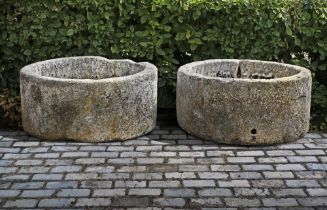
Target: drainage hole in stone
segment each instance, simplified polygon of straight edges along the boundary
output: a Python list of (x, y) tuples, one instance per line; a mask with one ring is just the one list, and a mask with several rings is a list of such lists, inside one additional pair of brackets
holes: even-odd
[(256, 129), (252, 129), (251, 132), (252, 135), (254, 135), (258, 132), (257, 131)]

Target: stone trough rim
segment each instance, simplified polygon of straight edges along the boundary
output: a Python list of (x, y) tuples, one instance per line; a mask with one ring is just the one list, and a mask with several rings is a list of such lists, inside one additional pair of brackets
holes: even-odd
[[(110, 59), (100, 56), (73, 56), (69, 57), (63, 57), (51, 59), (35, 62), (31, 64), (25, 66), (20, 70), (20, 74), (44, 81), (60, 82), (71, 83), (106, 83), (110, 82), (119, 81), (132, 80), (140, 76), (143, 76), (145, 73), (150, 72), (157, 69), (154, 65), (148, 62), (136, 62), (130, 59)], [(82, 59), (85, 58), (91, 58), (108, 61), (109, 62), (125, 62), (133, 64), (140, 65), (144, 66), (144, 69), (139, 72), (133, 74), (122, 76), (97, 79), (85, 79), (69, 78), (65, 78), (46, 76), (41, 75), (36, 73), (34, 70), (38, 65), (44, 64), (50, 62), (74, 59)]]
[[(197, 61), (186, 64), (182, 66), (178, 69), (178, 72), (184, 73), (186, 75), (208, 80), (216, 80), (222, 82), (230, 82), (235, 81), (253, 83), (265, 83), (282, 82), (297, 81), (307, 77), (311, 75), (311, 71), (309, 69), (302, 67), (294, 65), (283, 63), (272, 61), (268, 61), (248, 59), (208, 59), (210, 60)], [(197, 73), (193, 71), (193, 68), (199, 65), (216, 63), (229, 62), (235, 62), (239, 63), (243, 61), (247, 61), (252, 62), (269, 64), (276, 65), (281, 65), (288, 68), (292, 68), (299, 71), (298, 73), (288, 76), (269, 79), (260, 79), (238, 78), (225, 78), (217, 76), (216, 77), (203, 75), (204, 74)]]

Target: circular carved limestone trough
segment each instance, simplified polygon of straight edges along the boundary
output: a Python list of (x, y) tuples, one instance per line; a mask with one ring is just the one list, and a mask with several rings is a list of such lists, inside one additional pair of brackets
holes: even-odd
[(309, 125), (311, 93), (311, 74), (309, 70), (301, 67), (279, 63), (250, 60), (208, 60), (206, 61), (190, 63), (181, 67), (178, 72), (177, 80), (177, 117), (179, 125), (188, 132), (202, 138), (216, 141), (221, 143), (247, 145), (273, 144), (287, 142), (300, 138), (308, 131)]
[(138, 63), (128, 60), (110, 60), (100, 57), (89, 56), (85, 57), (74, 57), (54, 59), (35, 63), (24, 67), (20, 72), (20, 79), (22, 111), (22, 119), (24, 130), (28, 133), (43, 139), (71, 139), (92, 142), (98, 142), (108, 140), (126, 140), (147, 133), (153, 129), (156, 121), (157, 101), (157, 70), (155, 66), (149, 63)]

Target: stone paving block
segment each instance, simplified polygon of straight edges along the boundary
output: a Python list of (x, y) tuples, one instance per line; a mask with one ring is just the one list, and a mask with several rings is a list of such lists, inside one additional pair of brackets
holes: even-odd
[(168, 180), (170, 181), (166, 180), (168, 181), (150, 181), (149, 183), (149, 187), (152, 188), (173, 188), (171, 187), (177, 188), (181, 186), (181, 185), (180, 181), (174, 180)]
[(195, 171), (193, 172), (202, 171), (209, 171), (209, 167), (205, 165), (179, 165), (178, 167), (178, 171), (181, 172), (191, 172)]
[(256, 162), (254, 158), (255, 157), (228, 157), (227, 160), (227, 162), (232, 163), (254, 163)]
[(322, 179), (326, 177), (327, 177), (327, 172), (323, 171), (301, 171), (297, 172), (294, 172), (295, 176), (301, 179)]
[(176, 157), (176, 152), (151, 152), (150, 155), (150, 157)]
[(4, 148), (0, 147), (0, 153), (17, 153), (21, 151), (21, 148)]
[(228, 173), (224, 172), (198, 172), (198, 176), (202, 179), (227, 179), (229, 177)]
[(168, 145), (170, 146), (164, 146), (164, 150), (171, 151), (191, 151), (191, 150), (190, 146), (184, 145), (172, 145), (174, 146)]
[(78, 180), (93, 179), (97, 179), (98, 175), (95, 173), (68, 173), (67, 175), (66, 173), (65, 180)]
[(191, 179), (196, 178), (196, 176), (194, 172), (172, 172), (168, 173), (165, 173), (165, 178), (170, 179)]
[(87, 157), (89, 156), (89, 152), (66, 152), (62, 153), (61, 157), (67, 158), (68, 157)]
[(100, 206), (107, 207), (111, 205), (111, 199), (109, 198), (78, 198), (75, 206), (80, 207), (98, 207)]
[(42, 160), (33, 159), (32, 161), (32, 159), (30, 160), (26, 159), (28, 160), (17, 160), (15, 163), (15, 165), (20, 166), (33, 166), (42, 164)]
[(183, 180), (183, 185), (186, 187), (215, 187), (216, 185), (214, 180)]
[(19, 169), (16, 167), (0, 167), (0, 174), (9, 174), (14, 173)]
[(191, 205), (192, 207), (211, 206), (213, 207), (222, 206), (223, 203), (222, 202), (220, 198), (192, 198), (191, 201)]
[(291, 156), (295, 154), (292, 150), (282, 150), (278, 149), (280, 150), (276, 150), (266, 151), (266, 152), (268, 156)]
[(251, 180), (251, 183), (253, 187), (258, 188), (283, 188), (285, 185), (284, 181), (280, 179), (275, 179), (273, 180)]
[(263, 173), (265, 178), (270, 179), (275, 179), (290, 178), (294, 178), (294, 176), (292, 172), (285, 172), (287, 171), (283, 172), (270, 172), (264, 171)]
[(157, 196), (161, 195), (161, 189), (144, 189), (140, 188), (142, 189), (129, 189), (128, 194), (128, 195), (139, 196)]
[(3, 198), (14, 197), (18, 196), (21, 192), (20, 190), (1, 190), (0, 193), (0, 198)]
[(53, 181), (51, 182), (47, 182), (46, 187), (46, 188), (51, 189), (58, 189), (71, 188), (69, 189), (73, 188), (77, 188), (78, 184), (78, 182), (74, 181)]
[(19, 182), (13, 183), (13, 186), (12, 184), (11, 189), (38, 189), (43, 187), (45, 182), (42, 182), (35, 181), (31, 182)]
[(146, 171), (146, 166), (123, 166), (118, 169), (116, 170), (119, 172), (141, 172)]
[(133, 151), (131, 152), (121, 152), (120, 157), (131, 158), (142, 157), (146, 157), (147, 153), (145, 152), (137, 152)]
[(149, 205), (150, 201), (151, 200), (147, 197), (135, 197), (131, 196), (133, 197), (114, 197), (112, 201), (112, 206), (123, 207), (145, 207)]
[(72, 172), (77, 172), (81, 170), (82, 168), (82, 166), (56, 166), (52, 168), (51, 171), (53, 173), (57, 173)]
[(117, 152), (91, 152), (91, 157), (99, 157), (110, 158), (114, 158), (118, 157), (119, 153)]
[(245, 180), (232, 180), (230, 181), (218, 181), (219, 188), (220, 187), (250, 187), (249, 181)]
[(108, 164), (121, 165), (133, 165), (135, 162), (136, 161), (132, 158), (118, 158), (116, 159), (109, 159), (107, 160)]
[(321, 138), (321, 135), (316, 133), (307, 133), (305, 136), (305, 138)]
[(28, 180), (30, 177), (30, 175), (3, 175), (1, 178), (2, 181), (21, 181)]
[(27, 148), (24, 148), (22, 151), (22, 153), (43, 153), (48, 151), (49, 149), (49, 147), (31, 147)]
[(102, 197), (107, 196), (109, 197), (124, 196), (126, 195), (126, 189), (95, 189), (93, 192), (93, 196), (98, 197)]
[(15, 161), (12, 160), (0, 160), (0, 166), (9, 166)]
[(111, 166), (88, 166), (83, 170), (86, 172), (104, 173), (109, 173), (114, 171), (115, 167)]
[(239, 165), (212, 165), (210, 166), (212, 171), (241, 171), (241, 169)]
[(136, 151), (158, 151), (162, 150), (162, 146), (158, 145), (154, 145), (156, 146), (136, 146)]
[(13, 147), (32, 147), (37, 146), (41, 143), (40, 142), (36, 141), (35, 142), (31, 141), (17, 141), (19, 142), (15, 142), (13, 145)]
[(159, 180), (163, 178), (163, 173), (134, 173), (132, 177), (133, 180)]
[(197, 144), (199, 145), (191, 145), (192, 151), (196, 151), (200, 150), (201, 151), (214, 150), (218, 150), (219, 146), (218, 148), (218, 145), (213, 144), (209, 145), (201, 144)]
[(312, 206), (319, 207), (317, 206), (326, 207), (327, 205), (327, 197), (312, 197), (308, 198), (300, 198), (296, 200), (298, 201), (300, 205), (305, 206)]
[(81, 151), (106, 151), (107, 147), (108, 146), (82, 146), (78, 149)]
[(61, 153), (37, 153), (39, 154), (35, 154), (34, 157), (35, 158), (45, 159), (52, 158), (59, 158), (60, 154)]
[(76, 146), (52, 146), (50, 150), (50, 151), (59, 152), (67, 152), (71, 151), (73, 152), (78, 150), (78, 147)]
[(304, 180), (306, 181), (300, 180), (285, 180), (287, 186), (290, 187), (320, 187), (319, 183), (315, 180)]
[(236, 152), (237, 156), (251, 156), (249, 157), (256, 156), (264, 156), (265, 154), (264, 152), (259, 150), (254, 150), (256, 151), (242, 151)]
[(209, 165), (216, 164), (220, 164), (225, 163), (225, 160), (222, 158), (211, 158), (206, 157), (202, 158), (196, 158), (196, 163), (199, 164), (211, 164)]
[(288, 162), (286, 158), (284, 157), (269, 157), (267, 158), (258, 158), (258, 163), (286, 163)]
[(125, 151), (133, 151), (134, 149), (134, 147), (132, 146), (108, 146), (107, 152), (108, 151), (112, 151), (116, 152)]
[(105, 162), (105, 159), (103, 158), (78, 158), (80, 159), (76, 159), (76, 164), (100, 164)]
[(6, 208), (31, 208), (36, 207), (36, 205), (38, 201), (39, 200), (33, 199), (19, 199), (15, 200), (10, 200), (6, 201), (5, 205), (3, 206)]
[(212, 157), (212, 156), (221, 157), (235, 156), (234, 152), (232, 151), (207, 151), (207, 156)]
[(305, 169), (303, 165), (299, 164), (277, 164), (276, 166), (276, 170), (285, 171), (304, 171)]
[(62, 159), (46, 159), (45, 165), (50, 166), (69, 166), (73, 165), (73, 159), (64, 159), (60, 158)]
[(309, 150), (295, 150), (295, 152), (299, 155), (312, 155), (310, 156), (319, 155), (325, 155), (326, 153), (322, 150), (315, 150), (311, 149)]
[(48, 199), (43, 199), (39, 201), (38, 206), (39, 207), (57, 207), (55, 208), (70, 207), (74, 202), (75, 204), (75, 199), (73, 198), (52, 198)]
[(180, 152), (178, 153), (180, 157), (203, 157), (205, 156), (204, 152), (197, 151), (194, 151), (190, 152)]
[(185, 204), (185, 199), (181, 198), (156, 198), (153, 200), (154, 204), (155, 204), (165, 207), (165, 206), (180, 207), (184, 206)]
[(16, 154), (6, 153), (8, 154), (4, 154), (4, 156), (2, 158), (3, 160), (8, 159), (18, 159), (22, 160), (23, 159), (27, 159), (31, 157), (33, 155), (31, 154)]
[(292, 163), (296, 163), (309, 162), (318, 162), (319, 160), (314, 156), (291, 156), (286, 158)]
[(115, 180), (121, 180), (119, 179), (123, 180), (128, 179), (131, 177), (131, 174), (127, 173), (106, 173), (102, 174), (99, 174), (99, 179), (103, 179), (106, 180), (104, 179)]
[(226, 198), (224, 199), (227, 205), (227, 206), (238, 207), (250, 207), (259, 206), (257, 207), (261, 206), (260, 200), (259, 199), (255, 199), (239, 198)]
[(277, 197), (291, 197), (298, 196), (303, 197), (301, 196), (306, 196), (306, 194), (302, 188), (297, 188), (299, 189), (272, 189), (273, 194)]
[[(50, 168), (51, 167), (37, 166), (35, 167), (21, 167), (19, 171), (17, 172), (20, 173), (45, 173), (49, 172)], [(0, 170), (1, 172), (1, 168)]]
[(63, 176), (63, 174), (34, 174), (32, 178), (32, 180), (39, 180), (43, 181), (48, 180), (61, 180)]
[(56, 191), (52, 190), (24, 190), (20, 196), (21, 197), (31, 198), (46, 197), (51, 197), (54, 193)]
[(115, 181), (115, 188), (142, 188), (146, 187), (146, 182), (144, 181)]
[(206, 189), (198, 190), (198, 193), (200, 196), (207, 197), (224, 196), (228, 197), (226, 196), (231, 196), (233, 195), (231, 190), (226, 188), (210, 188)]
[(262, 177), (262, 175), (260, 173), (256, 172), (231, 172), (229, 173), (231, 178), (234, 179), (261, 179)]
[(193, 164), (195, 162), (194, 158), (169, 158), (168, 160), (168, 164)]
[(90, 181), (92, 180), (88, 180), (86, 181), (82, 181), (80, 185), (81, 188), (95, 189), (106, 188), (111, 188), (112, 186), (112, 181), (103, 181), (94, 180)]
[(327, 171), (327, 164), (323, 164), (317, 163), (318, 164), (314, 163), (307, 163), (306, 166), (309, 170), (316, 170)]
[(234, 188), (235, 196), (242, 197), (242, 196), (247, 197), (254, 197), (252, 196), (261, 197), (266, 197), (270, 195), (271, 194), (269, 190), (266, 188)]
[(262, 201), (265, 207), (266, 206), (285, 206), (283, 207), (288, 206), (297, 206), (298, 204), (296, 200), (297, 199), (291, 198), (268, 198), (266, 199), (262, 199)]
[(88, 197), (86, 196), (90, 195), (90, 190), (88, 189), (62, 189), (58, 191), (57, 196), (58, 197)]
[(311, 196), (317, 197), (318, 195), (318, 197), (321, 196), (327, 196), (327, 189), (325, 188), (309, 188), (311, 189), (307, 189), (308, 194)]
[(162, 164), (164, 161), (164, 159), (162, 158), (137, 158), (136, 162), (139, 164)]
[(193, 189), (164, 189), (164, 191), (163, 195), (166, 197), (191, 197), (195, 196), (195, 190)]

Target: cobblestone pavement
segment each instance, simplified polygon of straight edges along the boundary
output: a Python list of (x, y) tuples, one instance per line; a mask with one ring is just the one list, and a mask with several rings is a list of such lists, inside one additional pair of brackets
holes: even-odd
[(292, 143), (273, 146), (245, 147), (223, 145), (201, 140), (186, 134), (178, 127), (158, 126), (151, 134), (130, 141), (93, 144), (89, 143), (58, 141), (42, 141), (28, 136), (22, 132), (0, 132), (1, 137), (0, 144), (0, 207), (18, 209), (26, 208), (43, 209), (181, 209), (327, 209), (327, 134), (309, 134), (304, 138)]

